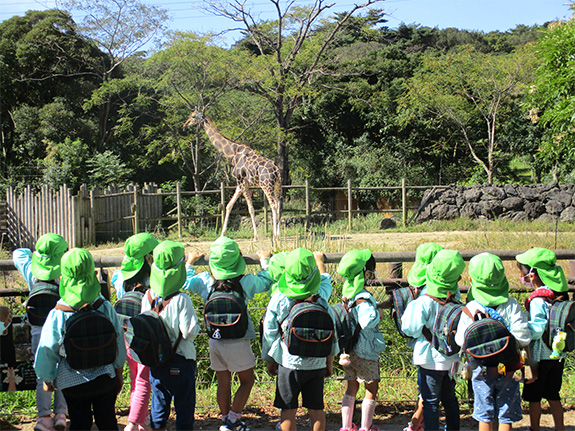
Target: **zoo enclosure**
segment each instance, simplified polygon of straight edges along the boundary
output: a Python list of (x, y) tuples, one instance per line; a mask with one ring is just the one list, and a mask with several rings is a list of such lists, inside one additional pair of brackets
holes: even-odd
[[(181, 238), (186, 221), (201, 219), (215, 219), (216, 224), (223, 222), (226, 205), (234, 188), (222, 182), (218, 190), (184, 191), (177, 182), (175, 192), (163, 192), (154, 184), (147, 183), (142, 186), (132, 185), (122, 189), (114, 186), (89, 190), (86, 185), (81, 186), (76, 196), (65, 185), (55, 192), (44, 185), (37, 193), (29, 186), (19, 194), (11, 187), (7, 189), (5, 218), (0, 214), (0, 228), (4, 219), (6, 226), (7, 238), (12, 247), (25, 247), (32, 248), (39, 237), (48, 232), (57, 233), (65, 237), (69, 244), (74, 247), (92, 245), (102, 241), (125, 238), (132, 234), (147, 230), (152, 230), (166, 222), (168, 230), (176, 228)], [(400, 213), (403, 225), (410, 223), (407, 219), (408, 210), (417, 208), (408, 206), (408, 190), (433, 190), (447, 186), (407, 186), (404, 178), (399, 186), (373, 187), (353, 187), (350, 179), (345, 187), (311, 187), (307, 178), (304, 185), (283, 186), (284, 192), (293, 191), (303, 194), (303, 209), (283, 209), (282, 214), (296, 213), (305, 217), (305, 225), (307, 229), (313, 216), (332, 215), (347, 217), (348, 227), (352, 227), (354, 216), (358, 214), (379, 213)], [(371, 208), (359, 209), (354, 193), (364, 191), (387, 192), (401, 192), (401, 208)], [(192, 196), (219, 196), (219, 213), (201, 214), (185, 214), (181, 199)], [(312, 210), (312, 194), (325, 193), (343, 193), (345, 201), (331, 210)], [(268, 232), (268, 210), (267, 203), (260, 192), (259, 212), (263, 212), (264, 228)], [(247, 211), (234, 210), (234, 214), (248, 215)], [(164, 201), (168, 198), (176, 201), (170, 205)]]

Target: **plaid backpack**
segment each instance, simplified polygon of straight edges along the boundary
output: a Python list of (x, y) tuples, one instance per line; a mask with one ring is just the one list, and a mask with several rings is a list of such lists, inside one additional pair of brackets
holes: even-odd
[(106, 300), (101, 298), (93, 304), (86, 304), (77, 310), (65, 305), (59, 304), (54, 308), (67, 312), (74, 313), (66, 322), (63, 342), (67, 361), (71, 368), (81, 370), (113, 364), (117, 354), (116, 331), (113, 324), (104, 313), (98, 310)]
[(419, 296), (420, 290), (411, 286), (392, 290), (392, 295), (393, 305), (391, 311), (391, 316), (394, 321), (399, 332), (402, 337), (409, 338), (402, 330), (401, 319), (403, 315), (408, 304)]
[(243, 337), (246, 333), (248, 326), (249, 316), (244, 297), (243, 290), (240, 284), (237, 290), (212, 290), (209, 295), (205, 304), (204, 311), (204, 320), (208, 336), (214, 339), (237, 339)]
[(167, 306), (171, 299), (181, 292), (176, 292), (166, 298), (159, 305), (157, 299), (153, 299), (149, 290), (146, 295), (148, 300), (152, 306), (151, 310), (140, 313), (128, 320), (126, 331), (126, 340), (134, 360), (142, 364), (151, 368), (156, 368), (164, 365), (171, 361), (175, 355), (182, 336), (180, 331), (175, 345), (172, 344), (167, 328), (163, 320), (159, 315), (163, 309)]
[(328, 310), (321, 305), (317, 303), (318, 295), (313, 295), (305, 300), (298, 300), (292, 307), (288, 315), (280, 324), (280, 330), (282, 334), (282, 340), (287, 344), (289, 354), (304, 357), (328, 357), (331, 353), (333, 344), (336, 340), (335, 331), (335, 324)]
[(495, 367), (501, 364), (508, 366), (519, 363), (519, 354), (514, 336), (510, 332), (504, 323), (499, 320), (489, 317), (488, 313), (476, 311), (475, 315), (471, 315), (468, 308), (464, 307), (463, 311), (474, 321), (466, 330), (464, 334), (464, 342), (462, 348), (468, 362), (474, 367), (478, 365)]
[(332, 305), (331, 307), (336, 317), (335, 321), (335, 325), (340, 353), (350, 353), (358, 340), (361, 328), (358, 322), (353, 319), (350, 313), (350, 310), (361, 303), (368, 301), (365, 299), (359, 299), (351, 304), (348, 304), (347, 300)]
[(575, 350), (575, 301), (554, 301), (549, 310), (549, 319), (547, 327), (543, 335), (543, 340), (548, 347), (552, 349), (553, 338), (559, 330), (566, 333), (566, 336), (564, 352), (570, 352)]
[(30, 294), (25, 306), (27, 319), (30, 324), (36, 326), (43, 326), (49, 313), (56, 305), (60, 298), (59, 291), (59, 286), (48, 282), (38, 281), (31, 288)]
[(458, 301), (452, 300), (445, 302), (440, 301), (435, 298), (433, 298), (443, 305), (439, 310), (435, 320), (432, 332), (431, 342), (434, 348), (444, 355), (449, 356), (459, 353), (460, 347), (455, 341), (455, 336), (461, 315), (465, 306)]
[(134, 290), (128, 292), (120, 299), (114, 304), (114, 308), (118, 315), (122, 323), (122, 327), (126, 330), (128, 320), (136, 315), (140, 314), (141, 310), (142, 299), (144, 295), (142, 292)]

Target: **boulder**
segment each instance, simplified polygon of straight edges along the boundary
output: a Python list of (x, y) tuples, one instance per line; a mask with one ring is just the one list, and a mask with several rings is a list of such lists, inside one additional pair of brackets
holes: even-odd
[(522, 210), (524, 205), (524, 201), (520, 198), (515, 196), (513, 197), (509, 197), (505, 199), (501, 202), (502, 206), (505, 211), (509, 211)]
[(508, 197), (514, 197), (518, 196), (517, 186), (514, 184), (505, 184), (503, 187), (503, 189)]
[(478, 203), (466, 203), (461, 207), (460, 212), (461, 217), (465, 217), (468, 218), (473, 219), (477, 217), (481, 214), (480, 208)]
[(439, 220), (446, 220), (455, 218), (459, 216), (459, 211), (457, 207), (453, 205), (441, 204), (437, 206), (432, 210), (432, 218)]
[(537, 189), (533, 187), (527, 186), (519, 186), (517, 190), (518, 191), (518, 195), (523, 198), (530, 201), (534, 201), (540, 199), (539, 193)]
[(477, 188), (469, 188), (464, 191), (463, 194), (464, 199), (468, 202), (477, 202), (481, 199), (482, 193), (481, 189)]
[(524, 210), (526, 214), (529, 219), (535, 219), (539, 217), (545, 210), (545, 206), (541, 203), (536, 201), (534, 202), (529, 202), (525, 203)]
[(503, 207), (500, 201), (496, 200), (481, 200), (478, 205), (480, 209), (480, 214), (488, 218), (497, 218), (503, 211)]
[(575, 207), (571, 206), (569, 206), (563, 210), (560, 216), (560, 221), (563, 222), (571, 223), (575, 222)]
[(490, 186), (483, 189), (482, 200), (497, 200), (501, 201), (501, 200), (505, 199), (506, 196), (504, 191), (502, 188), (494, 186)]
[(561, 214), (565, 207), (565, 206), (562, 202), (554, 200), (548, 202), (545, 206), (546, 213), (555, 216)]
[(448, 189), (439, 195), (439, 197), (438, 201), (444, 203), (451, 205), (455, 205), (456, 203), (456, 199), (458, 195), (456, 191), (449, 189)]
[(535, 220), (538, 222), (550, 223), (554, 223), (557, 221), (557, 217), (546, 213), (544, 213)]
[(385, 218), (379, 221), (378, 227), (380, 230), (391, 229), (392, 229), (397, 227), (397, 223), (391, 218)]

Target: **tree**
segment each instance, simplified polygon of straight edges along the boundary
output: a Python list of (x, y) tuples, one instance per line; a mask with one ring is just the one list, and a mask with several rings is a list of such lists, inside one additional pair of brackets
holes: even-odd
[(401, 108), (408, 114), (405, 119), (419, 115), (427, 115), (430, 122), (438, 121), (454, 127), (459, 131), (460, 140), (468, 149), (474, 161), (481, 166), (487, 177), (488, 183), (492, 184), (498, 163), (498, 153), (501, 149), (498, 144), (497, 133), (498, 126), (530, 80), (532, 75), (532, 60), (528, 50), (517, 50), (510, 54), (497, 55), (480, 53), (475, 48), (468, 46), (442, 56), (426, 55), (422, 67), (407, 83), (408, 90), (401, 102)]
[[(243, 83), (246, 89), (266, 99), (274, 114), (277, 128), (277, 157), (284, 184), (289, 183), (289, 147), (290, 123), (294, 112), (306, 94), (310, 95), (310, 84), (322, 74), (325, 65), (329, 62), (326, 51), (354, 14), (383, 0), (367, 0), (364, 4), (354, 5), (349, 12), (338, 14), (328, 23), (321, 21), (324, 15), (334, 4), (321, 0), (317, 0), (309, 7), (296, 6), (293, 1), (269, 0), (276, 14), (275, 21), (261, 20), (257, 14), (248, 8), (243, 0), (204, 0), (206, 9), (217, 15), (225, 17), (238, 24), (246, 36), (239, 46), (251, 49), (252, 53), (249, 78)], [(318, 28), (319, 24), (324, 24), (319, 32)]]
[[(540, 160), (552, 167), (554, 180), (559, 180), (559, 170), (562, 164), (572, 172), (572, 162), (575, 157), (575, 117), (573, 113), (575, 109), (575, 69), (573, 65), (573, 58), (575, 54), (575, 22), (572, 18), (569, 22), (558, 22), (551, 25), (543, 32), (535, 47), (535, 51), (542, 62), (535, 72), (535, 80), (528, 92), (528, 105), (532, 119), (540, 125), (545, 134), (544, 140), (541, 146)], [(569, 163), (559, 163), (569, 159)], [(573, 2), (570, 8), (575, 9)]]
[[(107, 56), (106, 61), (102, 61), (98, 68), (102, 85), (106, 85), (111, 79), (120, 75), (121, 65), (129, 58), (142, 49), (155, 38), (162, 35), (166, 27), (167, 11), (158, 7), (146, 5), (138, 0), (57, 0), (59, 7), (70, 12), (75, 11), (81, 12), (84, 17), (79, 27), (79, 31), (94, 42)], [(107, 98), (99, 107), (99, 138), (98, 149), (102, 151), (110, 136), (110, 117), (112, 109), (113, 100)], [(92, 103), (86, 106), (91, 107)]]

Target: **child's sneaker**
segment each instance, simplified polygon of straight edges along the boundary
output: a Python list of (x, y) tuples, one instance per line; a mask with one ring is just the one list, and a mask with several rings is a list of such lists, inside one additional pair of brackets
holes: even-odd
[(344, 428), (340, 428), (340, 431), (358, 431), (356, 425), (352, 423), (352, 425), (350, 429), (348, 430)]
[(251, 429), (243, 422), (239, 420), (233, 423), (227, 418), (226, 418), (222, 426), (220, 426), (219, 431), (251, 431)]
[(138, 427), (137, 424), (130, 422), (129, 422), (127, 426), (124, 429), (124, 431), (138, 431)]
[(65, 431), (67, 422), (66, 414), (62, 413), (60, 413), (55, 415), (54, 420), (54, 427), (56, 431)]
[(34, 431), (54, 431), (54, 424), (52, 418), (48, 416), (44, 416), (39, 418), (38, 419), (35, 426), (34, 427)]
[[(369, 430), (370, 431), (379, 431), (379, 428), (376, 426), (371, 426)], [(360, 428), (359, 431), (368, 431), (362, 428)]]

